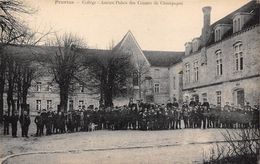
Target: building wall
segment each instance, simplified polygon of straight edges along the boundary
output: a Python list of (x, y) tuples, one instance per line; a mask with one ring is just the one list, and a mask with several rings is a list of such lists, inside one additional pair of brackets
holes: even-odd
[[(163, 104), (164, 102), (164, 104), (168, 101), (170, 97), (169, 96), (169, 69), (166, 67), (151, 67), (151, 72), (153, 84), (154, 92), (154, 103)], [(155, 93), (155, 84), (159, 84), (160, 88), (159, 93)]]
[(170, 67), (169, 72), (169, 93), (170, 99), (172, 102), (175, 97), (178, 102), (182, 102), (182, 77), (183, 79), (182, 72), (183, 68), (182, 66), (182, 62), (180, 62)]
[[(199, 80), (196, 82), (194, 82), (194, 77), (193, 62), (196, 60), (200, 61), (200, 52), (188, 56), (183, 59), (184, 81), (184, 96), (189, 96), (198, 93), (200, 96), (200, 101), (202, 100), (201, 93), (207, 93), (208, 99), (214, 98), (209, 102), (214, 104), (215, 100), (215, 86), (218, 90), (223, 90), (224, 96), (228, 102), (235, 103), (233, 98), (229, 95), (232, 94), (233, 90), (237, 88), (243, 88), (245, 92), (245, 101), (249, 101), (251, 104), (255, 104), (260, 91), (256, 85), (259, 84), (260, 60), (260, 46), (259, 48), (260, 38), (259, 36), (260, 26), (258, 25), (246, 30), (237, 33), (226, 39), (216, 43), (206, 48), (207, 58), (207, 64), (202, 66), (199, 62)], [(238, 42), (242, 42), (243, 62), (243, 70), (235, 71), (235, 60), (234, 49), (233, 45)], [(216, 53), (219, 49), (222, 53), (223, 74), (219, 77), (217, 74)], [(185, 76), (185, 66), (186, 62), (191, 64), (190, 70), (191, 77), (191, 81), (188, 85)], [(218, 89), (218, 85), (221, 89)], [(213, 97), (209, 96), (212, 95)]]

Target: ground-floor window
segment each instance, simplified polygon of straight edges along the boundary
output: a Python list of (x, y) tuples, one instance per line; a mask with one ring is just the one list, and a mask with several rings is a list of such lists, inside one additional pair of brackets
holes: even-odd
[(73, 110), (73, 100), (69, 100), (69, 110)]
[(160, 84), (159, 83), (155, 83), (154, 86), (154, 91), (155, 93), (159, 93), (160, 91)]
[(216, 91), (217, 99), (217, 106), (221, 106), (221, 91)]
[(41, 100), (36, 100), (36, 110), (41, 110)]
[(79, 100), (79, 107), (78, 105), (79, 109), (81, 109), (83, 108), (84, 101), (83, 100)]
[(51, 109), (52, 107), (52, 100), (47, 100), (47, 110)]

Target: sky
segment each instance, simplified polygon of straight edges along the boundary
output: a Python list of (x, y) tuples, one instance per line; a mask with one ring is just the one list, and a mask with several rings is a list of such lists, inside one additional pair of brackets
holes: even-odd
[[(25, 4), (38, 11), (32, 15), (26, 15), (21, 18), (34, 30), (44, 32), (51, 29), (59, 34), (66, 33), (72, 33), (84, 39), (89, 48), (107, 49), (112, 40), (117, 44), (130, 29), (140, 46), (144, 50), (179, 51), (183, 51), (185, 42), (191, 41), (194, 38), (200, 36), (203, 23), (203, 18), (202, 7), (207, 6), (211, 6), (211, 24), (247, 3), (250, 0), (25, 0)], [(106, 2), (128, 2), (128, 4), (122, 5), (117, 4), (103, 5), (101, 1)], [(143, 3), (148, 2), (152, 3), (157, 1), (160, 5), (139, 5), (138, 1)], [(168, 5), (159, 3), (167, 2), (175, 5)], [(129, 5), (130, 1), (135, 2), (135, 5)], [(74, 4), (63, 4), (67, 2)]]

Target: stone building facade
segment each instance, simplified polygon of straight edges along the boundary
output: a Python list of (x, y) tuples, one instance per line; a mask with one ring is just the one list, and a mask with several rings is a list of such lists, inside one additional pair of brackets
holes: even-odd
[[(223, 106), (228, 102), (237, 106), (243, 106), (247, 101), (252, 105), (259, 105), (260, 97), (260, 63), (260, 49), (259, 45), (260, 41), (259, 32), (260, 34), (259, 17), (259, 5), (256, 1), (252, 1), (237, 10), (209, 26), (210, 16), (210, 7), (204, 8), (204, 29), (208, 30), (210, 36), (204, 36), (204, 32), (197, 40), (197, 42), (193, 40), (192, 43), (186, 43), (185, 56), (182, 61), (183, 69), (183, 96), (184, 100), (188, 100), (192, 97), (201, 102), (206, 99), (212, 104)], [(205, 42), (202, 38), (206, 38)], [(193, 44), (199, 44), (196, 46)]]
[[(113, 101), (115, 105), (126, 105), (131, 97), (137, 100), (143, 99), (146, 102), (165, 104), (169, 100), (173, 101), (175, 98), (178, 102), (189, 101), (192, 97), (197, 101), (202, 102), (206, 100), (211, 104), (223, 106), (228, 102), (237, 106), (243, 106), (247, 101), (252, 105), (256, 105), (260, 103), (260, 39), (259, 35), (260, 31), (259, 20), (259, 3), (252, 1), (212, 24), (210, 21), (211, 7), (206, 7), (202, 8), (204, 21), (201, 36), (195, 38), (185, 44), (185, 52), (157, 51), (150, 51), (142, 50), (130, 30), (114, 48), (115, 51), (121, 51), (130, 55), (132, 63), (142, 74), (141, 79), (129, 81), (128, 87), (132, 89), (127, 96)], [(38, 79), (33, 82), (28, 98), (28, 102), (32, 110), (48, 109), (52, 108), (56, 109), (59, 102), (59, 98), (57, 85), (51, 82), (51, 76), (46, 76)], [(69, 109), (76, 109), (91, 105), (98, 106), (98, 100), (94, 95), (89, 95), (86, 89), (82, 85), (78, 85), (75, 89), (74, 94), (70, 96), (68, 103)], [(104, 54), (106, 50), (89, 50)]]

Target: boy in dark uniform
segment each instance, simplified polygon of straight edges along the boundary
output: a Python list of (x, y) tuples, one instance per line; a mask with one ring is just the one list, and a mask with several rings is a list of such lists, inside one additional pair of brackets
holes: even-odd
[(42, 112), (38, 111), (38, 115), (36, 116), (34, 121), (36, 125), (37, 129), (36, 134), (36, 136), (41, 136), (42, 134), (42, 129), (41, 131), (43, 124), (41, 113)]
[(4, 135), (9, 135), (9, 128), (10, 116), (9, 116), (7, 111), (6, 110), (3, 116), (4, 128)]
[(18, 111), (15, 111), (13, 115), (12, 115), (10, 120), (12, 127), (12, 137), (16, 138), (17, 136), (17, 123), (19, 119)]
[(22, 130), (22, 137), (27, 137), (28, 139), (28, 134), (29, 126), (31, 122), (30, 118), (27, 111), (23, 111), (25, 112), (20, 116), (20, 122)]

